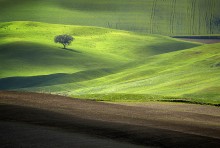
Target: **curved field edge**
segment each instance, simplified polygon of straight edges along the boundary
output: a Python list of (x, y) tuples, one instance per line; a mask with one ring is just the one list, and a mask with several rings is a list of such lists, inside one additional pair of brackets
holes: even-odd
[[(0, 91), (0, 115), (1, 121), (11, 121), (44, 126), (58, 128), (71, 133), (81, 132), (94, 135), (101, 136), (112, 139), (121, 140), (147, 146), (170, 147), (198, 147), (202, 146), (209, 147), (218, 147), (220, 135), (219, 130), (220, 123), (219, 108), (209, 106), (191, 105), (187, 104), (165, 103), (127, 104), (115, 104), (81, 100), (55, 95), (32, 93), (10, 92)], [(9, 137), (5, 137), (4, 132), (1, 132), (3, 138), (12, 142), (14, 139)], [(3, 128), (3, 131), (10, 130)], [(4, 143), (5, 139), (1, 142)]]
[(215, 102), (210, 99), (202, 99), (196, 98), (198, 99), (192, 98), (186, 98), (167, 96), (154, 95), (146, 94), (123, 94), (114, 93), (110, 94), (96, 94), (78, 95), (73, 95), (69, 97), (75, 98), (79, 98), (79, 99), (96, 101), (103, 102), (108, 102), (121, 103), (121, 102), (125, 103), (125, 102), (129, 103), (133, 103), (156, 102), (167, 102), (184, 103), (191, 104), (208, 105), (213, 106), (220, 107), (220, 103), (217, 101), (215, 101)]

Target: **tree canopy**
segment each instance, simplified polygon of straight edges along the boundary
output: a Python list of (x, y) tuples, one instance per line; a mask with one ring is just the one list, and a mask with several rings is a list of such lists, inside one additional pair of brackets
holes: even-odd
[(61, 35), (55, 36), (54, 41), (55, 43), (59, 43), (63, 45), (64, 49), (66, 49), (66, 46), (71, 44), (71, 42), (75, 39), (71, 36), (66, 34)]

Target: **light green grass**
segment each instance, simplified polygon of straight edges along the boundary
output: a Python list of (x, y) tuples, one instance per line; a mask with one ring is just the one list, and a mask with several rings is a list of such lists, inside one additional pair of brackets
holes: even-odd
[(75, 95), (72, 97), (77, 98), (88, 100), (99, 101), (108, 102), (112, 103), (113, 102), (121, 103), (119, 102), (129, 102), (134, 103), (138, 102), (142, 103), (147, 102), (170, 102), (185, 103), (198, 104), (205, 105), (209, 105), (220, 106), (219, 101), (217, 100), (213, 101), (212, 99), (191, 98), (176, 97), (170, 96), (153, 95), (147, 94), (136, 94), (118, 93), (112, 93), (108, 94), (95, 94), (79, 95)]
[[(79, 71), (84, 71), (94, 69), (109, 68), (122, 65), (134, 61), (144, 59), (148, 56), (154, 55), (175, 50), (171, 47), (175, 47), (179, 50), (200, 45), (198, 44), (190, 43), (173, 40), (165, 37), (152, 35), (150, 36), (146, 36), (124, 31), (119, 31), (111, 29), (92, 27), (87, 27), (64, 25), (58, 25), (33, 22), (9, 22), (0, 24), (0, 31), (1, 41), (0, 39), (1, 61), (0, 65), (5, 70), (1, 72), (0, 77), (23, 76), (29, 76), (50, 74), (57, 73), (73, 73)], [(53, 41), (54, 36), (66, 33), (74, 36), (75, 40), (68, 50), (61, 49), (62, 45), (56, 44)], [(163, 46), (164, 50), (159, 49)]]
[(220, 0), (92, 0), (36, 0), (0, 0), (0, 22), (13, 21), (21, 20), (22, 21), (34, 21), (61, 24), (81, 25), (88, 26), (97, 26), (118, 29), (166, 35), (178, 35), (219, 34), (220, 32), (219, 28), (220, 24), (220, 15), (219, 10), (220, 4)]
[[(139, 100), (144, 101), (165, 99), (172, 100), (184, 100), (187, 102), (196, 102), (219, 104), (220, 98), (220, 65), (220, 44), (214, 44), (212, 45), (206, 45), (186, 50), (169, 53), (155, 56), (149, 58), (142, 63), (137, 64), (136, 66), (125, 69), (115, 74), (94, 80), (85, 82), (80, 84), (84, 87), (75, 90), (73, 94), (81, 94), (83, 97), (83, 94), (95, 94), (97, 93), (101, 95), (91, 95), (91, 98), (103, 99), (108, 101), (111, 95), (114, 96), (113, 93), (122, 94), (134, 94), (130, 97), (124, 98), (124, 101), (135, 100)], [(123, 98), (121, 94), (118, 98), (118, 101), (123, 101)], [(91, 87), (91, 84), (100, 84), (95, 86)], [(89, 84), (90, 84), (90, 88), (84, 88)]]
[[(31, 91), (60, 94), (75, 97), (100, 100), (109, 101), (156, 101), (160, 100), (165, 101), (181, 101), (197, 103), (214, 104), (216, 105), (220, 103), (219, 97), (220, 81), (220, 44), (215, 44), (205, 45), (198, 43), (192, 43), (158, 35), (147, 35), (124, 31), (96, 27), (63, 25), (32, 22), (9, 22), (0, 24), (0, 64), (1, 70), (0, 89), (5, 90), (10, 90)], [(71, 46), (67, 50), (61, 49), (62, 45), (56, 44), (53, 41), (54, 36), (63, 33), (68, 33), (74, 36), (75, 40)]]

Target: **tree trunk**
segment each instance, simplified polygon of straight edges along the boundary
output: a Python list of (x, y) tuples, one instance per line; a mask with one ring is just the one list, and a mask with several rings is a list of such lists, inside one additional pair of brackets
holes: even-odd
[(66, 45), (64, 44), (63, 43), (64, 49), (66, 49)]

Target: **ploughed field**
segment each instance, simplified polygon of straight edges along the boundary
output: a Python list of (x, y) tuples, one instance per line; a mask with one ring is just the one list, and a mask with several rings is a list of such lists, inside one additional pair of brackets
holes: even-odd
[(120, 103), (115, 104), (76, 99), (55, 95), (32, 93), (1, 91), (0, 94), (0, 144), (4, 147), (12, 147), (16, 146), (27, 147), (38, 147), (42, 146), (47, 147), (73, 146), (110, 147), (139, 147), (143, 146), (154, 147), (219, 147), (220, 135), (220, 110), (218, 107), (176, 103), (157, 103), (153, 102), (143, 103)]
[(220, 37), (218, 36), (210, 35), (212, 36), (173, 36), (173, 38), (176, 38), (181, 39), (186, 41), (197, 42), (198, 42), (206, 44), (210, 44), (219, 43), (220, 41)]

